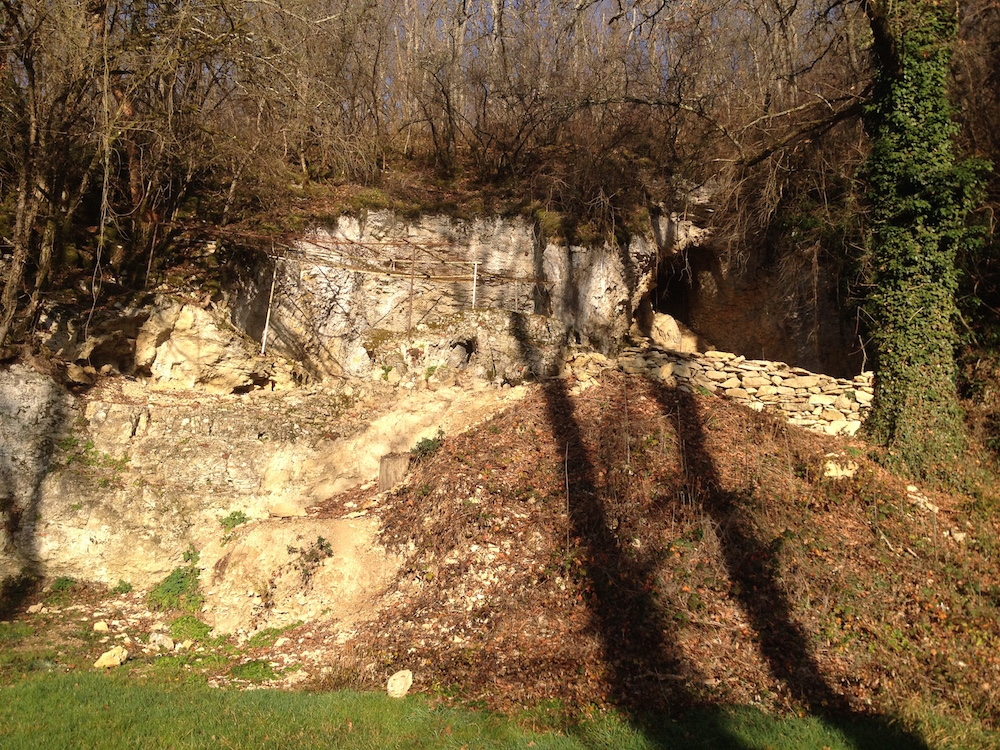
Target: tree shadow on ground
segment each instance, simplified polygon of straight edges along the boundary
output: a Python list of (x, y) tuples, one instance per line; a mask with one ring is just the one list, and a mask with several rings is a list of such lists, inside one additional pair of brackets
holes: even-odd
[(819, 664), (807, 634), (794, 616), (792, 604), (780, 581), (778, 551), (775, 546), (760, 539), (746, 510), (753, 487), (737, 492), (724, 487), (706, 439), (704, 415), (693, 394), (659, 384), (653, 391), (665, 415), (676, 416), (689, 497), (697, 494), (701, 505), (719, 530), (720, 549), (736, 600), (756, 634), (760, 650), (773, 677), (785, 686), (797, 703), (806, 706), (808, 713), (842, 735), (849, 746), (858, 750), (880, 750), (886, 748), (927, 748), (923, 740), (894, 726), (884, 717), (860, 713), (853, 709), (845, 696), (835, 688)]
[[(705, 698), (698, 686), (700, 666), (684, 660), (663, 607), (656, 601), (654, 586), (641, 584), (653, 579), (659, 560), (651, 556), (636, 556), (624, 547), (629, 542), (616, 534), (600, 496), (596, 470), (585, 442), (565, 380), (560, 378), (541, 381), (549, 430), (564, 448), (569, 531), (584, 556), (593, 563), (585, 567), (592, 594), (589, 603), (610, 673), (611, 699), (652, 744), (661, 747), (695, 746), (749, 750), (760, 745), (741, 736), (725, 712)], [(791, 604), (778, 582), (775, 551), (755, 536), (750, 520), (741, 512), (741, 496), (724, 490), (706, 442), (697, 401), (689, 394), (662, 386), (655, 394), (664, 414), (678, 415), (689, 495), (698, 491), (705, 511), (719, 528), (724, 563), (738, 593), (737, 601), (755, 631), (770, 671), (813, 716), (838, 733), (852, 750), (927, 749), (922, 740), (890, 726), (888, 719), (857, 714), (824, 675), (799, 624), (793, 619)], [(533, 353), (524, 316), (513, 315), (512, 328), (528, 361)], [(683, 710), (698, 716), (698, 740), (677, 717)]]

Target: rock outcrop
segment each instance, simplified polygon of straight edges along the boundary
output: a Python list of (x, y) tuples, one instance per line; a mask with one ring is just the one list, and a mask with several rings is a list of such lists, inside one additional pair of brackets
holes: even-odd
[(43, 485), (52, 466), (53, 453), (73, 414), (73, 399), (49, 377), (25, 365), (14, 365), (8, 369), (0, 369), (0, 579), (24, 570), (35, 571), (40, 563), (35, 537), (44, 498)]
[(658, 249), (654, 237), (635, 236), (624, 249), (605, 244), (588, 248), (547, 241), (532, 223), (520, 218), (497, 218), (456, 221), (444, 216), (426, 216), (412, 222), (385, 210), (365, 216), (364, 220), (342, 216), (333, 228), (315, 231), (298, 240), (281, 258), (264, 260), (238, 283), (233, 295), (233, 323), (260, 341), (267, 326), (267, 345), (294, 359), (308, 363), (315, 373), (367, 377), (372, 366), (368, 341), (382, 333), (412, 335), (419, 325), (436, 328), (464, 316), (485, 311), (503, 316), (547, 317), (549, 327), (565, 332), (565, 337), (607, 353), (615, 351), (629, 331), (633, 313), (653, 283)]
[(141, 328), (136, 341), (136, 368), (148, 368), (156, 388), (183, 389), (199, 387), (211, 393), (230, 393), (251, 388), (270, 381), (271, 369), (268, 364), (255, 356), (234, 332), (223, 329), (211, 313), (199, 307), (168, 302), (165, 306), (156, 308)]
[(408, 451), (422, 439), (434, 437), (440, 429), (452, 435), (484, 419), (519, 396), (524, 390), (493, 388), (464, 376), (461, 384), (422, 379), (408, 391), (379, 380), (342, 389), (322, 386), (241, 394), (208, 394), (204, 389), (164, 390), (123, 378), (109, 378), (75, 399), (49, 378), (20, 366), (0, 373), (0, 471), (4, 472), (0, 577), (26, 570), (50, 576), (63, 575), (113, 584), (122, 579), (137, 587), (152, 586), (184, 562), (185, 552), (216, 547), (225, 535), (221, 520), (235, 513), (259, 524), (296, 524), (312, 505), (376, 477), (382, 455)]

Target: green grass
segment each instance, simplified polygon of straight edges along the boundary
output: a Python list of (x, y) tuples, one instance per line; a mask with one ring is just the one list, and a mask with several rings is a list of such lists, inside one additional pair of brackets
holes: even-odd
[(29, 623), (20, 621), (4, 622), (0, 623), (0, 646), (18, 642), (23, 639), (31, 635), (34, 631)]
[[(611, 713), (575, 722), (559, 712), (535, 712), (512, 718), (455, 708), (434, 708), (419, 696), (396, 701), (381, 694), (360, 694), (355, 692), (303, 693), (266, 690), (249, 691), (215, 690), (195, 682), (138, 684), (124, 669), (108, 675), (86, 672), (39, 674), (0, 689), (0, 746), (10, 750), (44, 747), (104, 748), (202, 748), (206, 747), (279, 748), (518, 748), (662, 750), (670, 748), (715, 748), (737, 750), (911, 750), (928, 747), (922, 741), (874, 720), (834, 726), (816, 717), (777, 719), (748, 707), (698, 712), (679, 721), (662, 719), (635, 724)], [(963, 747), (989, 747), (985, 736), (980, 744), (970, 744), (967, 736)]]
[(273, 679), (277, 675), (270, 663), (264, 660), (257, 659), (235, 665), (231, 668), (229, 673), (233, 678), (253, 682), (259, 682), (264, 680)]
[(276, 628), (267, 628), (260, 631), (250, 638), (246, 645), (251, 648), (264, 648), (273, 646), (277, 639), (285, 632), (295, 628), (302, 624), (301, 620), (284, 627)]

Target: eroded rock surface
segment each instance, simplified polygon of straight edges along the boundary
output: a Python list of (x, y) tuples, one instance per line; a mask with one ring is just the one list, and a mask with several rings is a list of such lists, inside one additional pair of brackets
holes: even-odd
[[(215, 549), (227, 534), (220, 521), (234, 514), (251, 520), (255, 535), (309, 521), (309, 507), (376, 478), (382, 454), (408, 451), (422, 439), (460, 432), (520, 397), (524, 389), (495, 388), (469, 382), (397, 390), (380, 380), (360, 388), (316, 387), (242, 394), (210, 394), (203, 390), (159, 391), (127, 378), (109, 378), (75, 402), (46, 377), (20, 367), (2, 374), (10, 386), (0, 393), (0, 430), (19, 439), (5, 441), (0, 460), (5, 476), (4, 526), (16, 531), (4, 539), (2, 563), (5, 575), (27, 568), (49, 576), (63, 575), (113, 584), (122, 579), (138, 587), (151, 587), (184, 562), (185, 552)], [(339, 531), (316, 529), (316, 536), (332, 540)], [(226, 553), (239, 549), (242, 527)], [(292, 543), (275, 543), (281, 554)], [(371, 536), (357, 523), (361, 539)]]
[(200, 559), (202, 588), (207, 598), (206, 620), (219, 632), (253, 631), (265, 627), (284, 627), (300, 621), (334, 620), (345, 628), (374, 614), (373, 603), (392, 581), (400, 561), (373, 542), (379, 525), (369, 518), (341, 519), (298, 518), (281, 521), (260, 521), (241, 526), (232, 535), (214, 539), (203, 548)]

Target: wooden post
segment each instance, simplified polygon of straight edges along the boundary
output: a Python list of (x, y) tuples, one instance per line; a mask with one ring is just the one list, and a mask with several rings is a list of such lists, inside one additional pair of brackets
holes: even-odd
[(475, 310), (476, 308), (477, 288), (478, 274), (478, 267), (479, 263), (477, 260), (474, 264), (473, 293), (472, 296), (472, 309)]
[(272, 255), (274, 262), (268, 305), (262, 337), (261, 350), (261, 355), (265, 354), (267, 337), (268, 337), (269, 325), (276, 281), (278, 258), (273, 255), (274, 251), (274, 247), (272, 242)]

